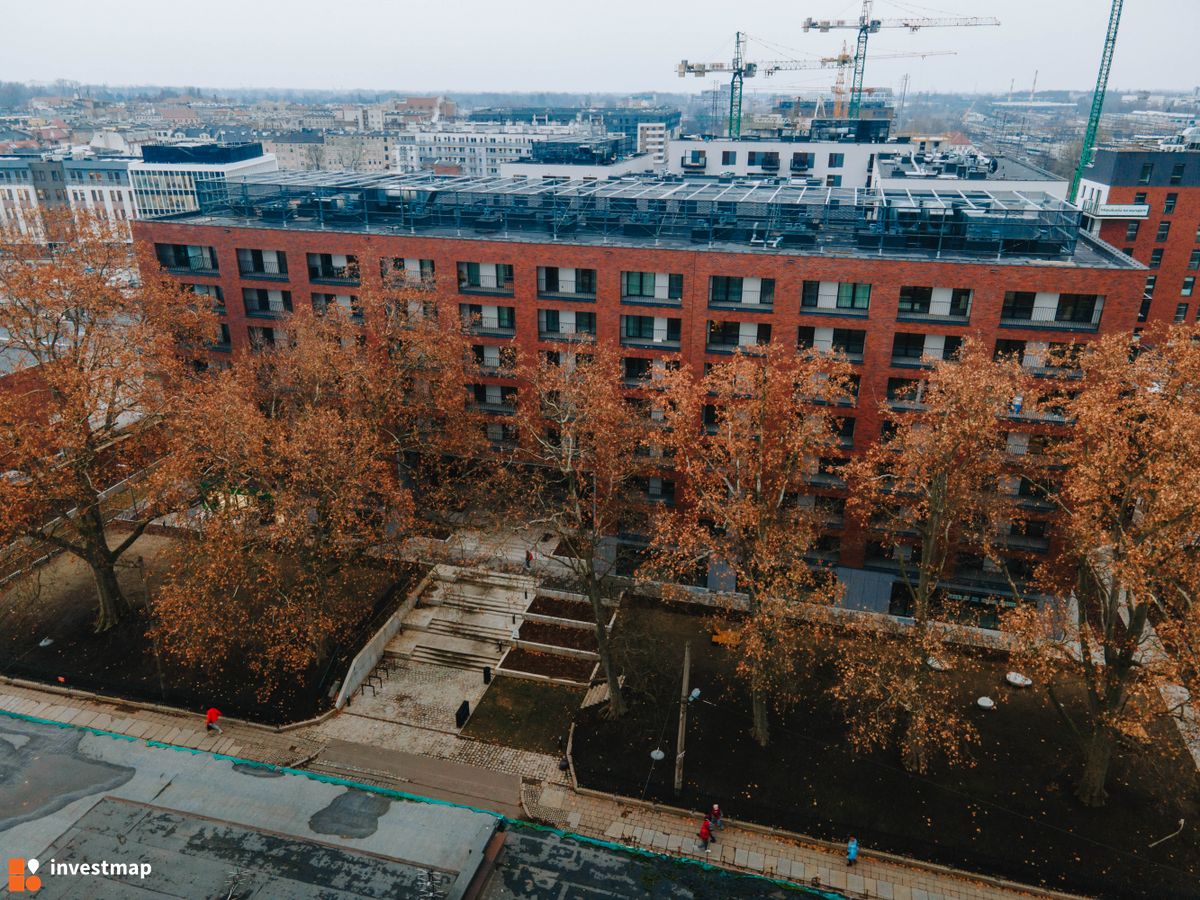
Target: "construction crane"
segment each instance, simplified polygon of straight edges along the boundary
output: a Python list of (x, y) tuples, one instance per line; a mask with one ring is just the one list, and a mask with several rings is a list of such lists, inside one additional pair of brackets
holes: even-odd
[[(855, 62), (844, 44), (841, 54), (809, 60), (777, 60), (754, 63), (745, 61), (746, 33), (737, 31), (735, 38), (735, 52), (732, 62), (693, 63), (683, 59), (677, 67), (677, 74), (681, 77), (691, 74), (701, 78), (712, 72), (731, 72), (730, 104), (727, 130), (730, 137), (739, 137), (741, 129), (743, 86), (744, 78), (754, 77), (760, 73), (764, 76), (770, 76), (782, 71), (831, 68), (836, 67), (843, 70)], [(936, 55), (953, 55), (954, 51), (929, 51), (880, 54), (878, 58), (922, 57)]]
[(852, 29), (858, 32), (855, 54), (853, 60), (854, 64), (850, 98), (849, 118), (857, 118), (861, 106), (863, 77), (865, 66), (868, 36), (884, 28), (904, 28), (914, 32), (923, 28), (944, 27), (966, 27), (1000, 25), (999, 20), (991, 17), (905, 18), (891, 19), (877, 19), (872, 16), (873, 0), (864, 0), (858, 21), (840, 20), (824, 20), (806, 19), (802, 25), (804, 32), (815, 31), (825, 33), (835, 29)]
[(1091, 162), (1105, 97), (1108, 78), (1114, 53), (1123, 0), (1113, 0), (1088, 122), (1082, 144), (1080, 158), (1072, 179), (1068, 196), (1069, 202), (1075, 202), (1083, 171)]

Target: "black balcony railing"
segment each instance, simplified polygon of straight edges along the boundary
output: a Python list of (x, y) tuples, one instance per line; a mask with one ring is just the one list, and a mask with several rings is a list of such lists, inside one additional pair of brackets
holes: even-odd
[(288, 272), (285, 264), (281, 266), (278, 262), (265, 262), (255, 265), (239, 265), (239, 274), (243, 279), (283, 280), (288, 280)]

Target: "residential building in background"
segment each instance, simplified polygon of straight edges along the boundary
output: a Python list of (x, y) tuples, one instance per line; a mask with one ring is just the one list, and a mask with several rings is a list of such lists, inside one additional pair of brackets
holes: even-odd
[(1200, 129), (1192, 129), (1190, 142), (1182, 137), (1160, 147), (1099, 149), (1080, 181), (1078, 201), (1093, 232), (1147, 267), (1138, 321), (1143, 325), (1155, 322), (1200, 322), (1200, 291), (1196, 291), (1200, 273)]
[[(770, 343), (843, 352), (854, 368), (857, 396), (844, 407), (840, 450), (812, 464), (810, 501), (828, 514), (816, 558), (839, 569), (855, 606), (888, 612), (899, 577), (899, 549), (845, 513), (845, 489), (835, 465), (881, 437), (881, 402), (903, 410), (921, 402), (909, 393), (935, 360), (952, 357), (967, 336), (977, 336), (999, 353), (1017, 354), (1032, 373), (1049, 375), (1048, 350), (1108, 333), (1133, 333), (1146, 269), (1082, 229), (1080, 210), (1045, 192), (1007, 190), (1003, 183), (957, 180), (898, 191), (814, 188), (802, 184), (627, 176), (609, 181), (280, 173), (231, 182), (228, 199), (209, 193), (196, 214), (135, 223), (135, 236), (180, 281), (220, 299), (222, 337), (213, 354), (220, 358), (274, 343), (289, 311), (337, 302), (353, 308), (358, 292), (379, 286), (383, 272), (409, 272), (415, 285), (428, 284), (442, 316), (462, 318), (485, 365), (467, 374), (468, 394), (496, 417), (494, 438), (502, 441), (516, 383), (488, 361), (512, 344), (520, 355), (567, 355), (596, 340), (621, 348), (631, 399), (640, 397), (647, 376), (676, 354), (697, 372), (740, 349)], [(1002, 486), (1028, 508), (1032, 522), (1012, 524), (1010, 570), (1019, 578), (1050, 550), (1049, 511), (1033, 485), (1016, 479)], [(946, 587), (970, 601), (1006, 592), (1007, 576), (983, 559), (965, 559)], [(1054, 417), (1034, 419), (1015, 397), (1008, 446), (1013, 454), (1037, 451), (1029, 430), (1054, 424)], [(647, 500), (669, 503), (675, 491), (672, 473), (666, 469), (646, 484)], [(335, 205), (309, 202), (318, 189), (338, 198)]]

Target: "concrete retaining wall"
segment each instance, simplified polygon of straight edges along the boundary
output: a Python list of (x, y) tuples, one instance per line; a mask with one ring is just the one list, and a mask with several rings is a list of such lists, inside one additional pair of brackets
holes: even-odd
[(433, 579), (432, 569), (421, 580), (387, 621), (364, 646), (351, 662), (341, 686), (335, 702), (335, 709), (342, 709), (353, 694), (379, 662), (387, 645), (400, 630), (405, 619), (415, 606), (418, 600)]

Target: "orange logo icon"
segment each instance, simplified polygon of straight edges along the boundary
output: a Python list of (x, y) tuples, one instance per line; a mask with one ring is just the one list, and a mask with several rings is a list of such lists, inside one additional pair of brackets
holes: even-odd
[(37, 892), (42, 885), (42, 880), (36, 873), (39, 867), (38, 860), (13, 857), (8, 859), (8, 889), (10, 893)]

